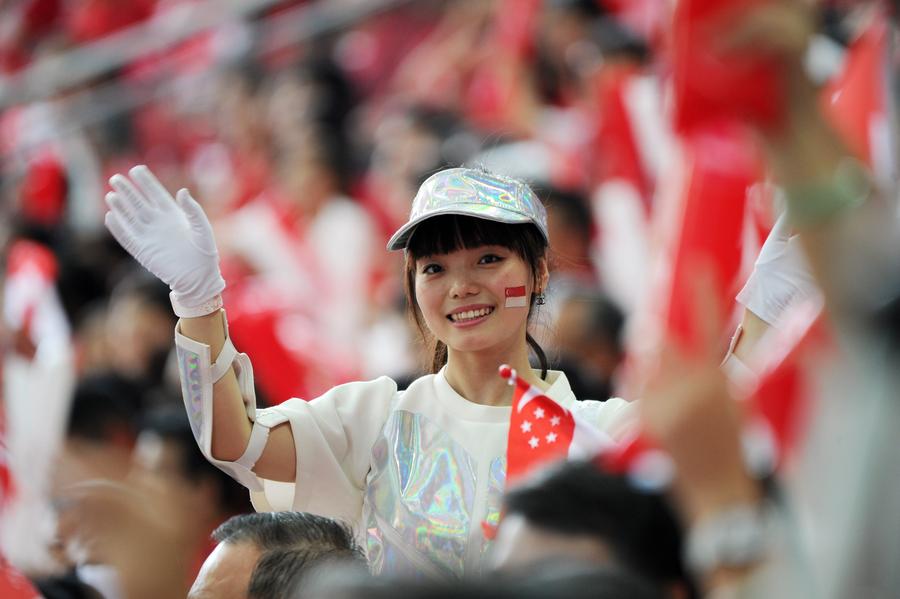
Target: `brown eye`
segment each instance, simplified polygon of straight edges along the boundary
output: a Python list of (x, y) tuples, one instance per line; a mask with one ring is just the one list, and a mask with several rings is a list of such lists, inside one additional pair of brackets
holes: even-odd
[(479, 259), (479, 264), (489, 264), (499, 262), (503, 260), (502, 257), (495, 254), (486, 254)]
[(431, 263), (426, 265), (421, 269), (422, 274), (436, 274), (442, 270), (439, 264)]

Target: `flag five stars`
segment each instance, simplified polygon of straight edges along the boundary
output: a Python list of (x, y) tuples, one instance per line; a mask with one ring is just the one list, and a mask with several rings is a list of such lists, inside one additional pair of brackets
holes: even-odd
[(575, 429), (575, 420), (570, 412), (519, 377), (511, 368), (501, 368), (500, 374), (515, 386), (508, 444), (507, 481), (513, 481), (539, 465), (567, 457)]

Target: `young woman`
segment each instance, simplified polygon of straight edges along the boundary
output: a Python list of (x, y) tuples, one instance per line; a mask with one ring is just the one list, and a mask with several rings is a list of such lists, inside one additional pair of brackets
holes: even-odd
[[(372, 571), (444, 577), (480, 572), (487, 547), (481, 524), (497, 522), (506, 469), (506, 444), (513, 390), (497, 374), (498, 365), (508, 363), (554, 400), (616, 437), (632, 420), (625, 401), (576, 402), (563, 373), (548, 371), (543, 353), (528, 333), (529, 318), (548, 282), (546, 212), (534, 193), (523, 183), (472, 169), (447, 169), (424, 182), (413, 203), (410, 219), (390, 240), (389, 250), (405, 250), (407, 294), (413, 317), (433, 348), (433, 374), (421, 377), (401, 392), (389, 377), (338, 386), (313, 401), (292, 399), (276, 407), (256, 412), (249, 360), (230, 345), (220, 294), (224, 287), (209, 221), (185, 189), (173, 199), (145, 166), (111, 178), (106, 225), (119, 242), (145, 267), (171, 286), (173, 308), (180, 317), (176, 338), (185, 402), (199, 445), (209, 459), (251, 489), (256, 509), (295, 509), (345, 519), (361, 530)], [(529, 367), (529, 343), (541, 361), (540, 371)]]

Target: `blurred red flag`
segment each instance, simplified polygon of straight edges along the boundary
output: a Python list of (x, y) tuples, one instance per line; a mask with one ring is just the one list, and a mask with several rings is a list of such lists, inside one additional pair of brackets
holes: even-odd
[(41, 596), (24, 576), (13, 568), (0, 555), (0, 596), (4, 599), (39, 599)]
[(675, 127), (680, 131), (689, 131), (705, 123), (734, 118), (755, 123), (765, 127), (777, 126), (781, 120), (783, 97), (779, 63), (775, 57), (764, 57), (754, 53), (730, 53), (726, 56), (714, 48), (729, 20), (742, 11), (769, 0), (679, 0), (673, 19), (671, 43), (673, 70)]
[(877, 135), (891, 135), (886, 112), (886, 101), (889, 91), (885, 88), (888, 31), (885, 16), (873, 19), (862, 35), (850, 46), (842, 72), (823, 90), (824, 111), (830, 122), (855, 154), (872, 165), (880, 142)]
[(671, 285), (666, 321), (668, 335), (687, 349), (696, 346), (699, 324), (694, 322), (698, 288), (696, 281), (697, 275), (711, 273), (715, 303), (719, 308), (719, 314), (727, 314), (738, 287), (742, 253), (742, 234), (748, 190), (762, 177), (761, 165), (756, 150), (742, 131), (733, 126), (724, 125), (692, 134), (684, 139), (686, 176), (681, 193), (681, 223), (677, 231), (671, 270)]

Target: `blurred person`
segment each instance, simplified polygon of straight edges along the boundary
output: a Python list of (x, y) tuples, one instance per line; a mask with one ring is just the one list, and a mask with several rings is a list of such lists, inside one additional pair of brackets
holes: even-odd
[[(631, 423), (631, 411), (626, 401), (576, 402), (563, 372), (549, 371), (543, 351), (527, 331), (530, 317), (540, 304), (548, 278), (546, 213), (535, 194), (522, 182), (473, 169), (447, 169), (432, 176), (421, 185), (408, 222), (390, 239), (389, 250), (405, 250), (409, 308), (429, 348), (431, 372), (400, 392), (389, 378), (339, 386), (310, 402), (296, 399), (257, 413), (250, 387), (249, 358), (238, 354), (228, 339), (219, 295), (224, 288), (211, 228), (200, 208), (183, 189), (174, 200), (145, 166), (112, 178), (107, 224), (126, 249), (173, 288), (173, 308), (181, 318), (176, 337), (186, 404), (199, 445), (210, 460), (251, 489), (257, 509), (296, 509), (344, 519), (366, 531), (367, 555), (372, 571), (448, 579), (481, 571), (486, 542), (476, 524), (497, 514), (504, 481), (512, 389), (497, 374), (498, 364), (509, 363), (532, 385), (614, 437), (623, 434)], [(534, 351), (541, 369), (531, 370), (529, 349)]]
[(559, 287), (562, 293), (567, 288), (596, 288), (599, 284), (591, 256), (591, 247), (593, 235), (591, 212), (587, 198), (576, 191), (549, 188), (544, 191), (548, 209), (548, 224), (552, 238), (558, 241), (553, 251), (552, 268), (554, 279), (553, 288)]
[(196, 497), (194, 502), (201, 507), (193, 515), (198, 534), (189, 541), (192, 552), (188, 575), (189, 579), (194, 579), (201, 565), (213, 548), (209, 541), (209, 534), (226, 520), (234, 515), (252, 511), (252, 506), (244, 488), (209, 463), (198, 449), (193, 439), (190, 423), (182, 407), (172, 403), (155, 408), (144, 415), (134, 451), (134, 462), (137, 467), (152, 473), (183, 481), (190, 494)]
[[(228, 301), (246, 308), (234, 312), (234, 334), (251, 353), (280, 351), (286, 359), (296, 362), (290, 373), (273, 361), (258, 365), (262, 388), (271, 399), (294, 395), (316, 395), (337, 384), (358, 378), (363, 354), (356, 344), (372, 320), (370, 301), (380, 265), (375, 259), (376, 231), (370, 215), (344, 192), (348, 183), (339, 141), (322, 127), (312, 126), (297, 132), (302, 136), (279, 154), (278, 179), (259, 197), (223, 221), (217, 227), (225, 256), (249, 266), (251, 272), (242, 278), (236, 277)], [(270, 324), (259, 325), (259, 313), (266, 313)], [(264, 340), (273, 337), (277, 340), (278, 350)], [(304, 341), (315, 339), (315, 347)]]
[(625, 569), (659, 590), (665, 596), (675, 598), (694, 597), (693, 584), (682, 561), (680, 527), (666, 497), (637, 489), (625, 477), (604, 473), (595, 463), (572, 461), (540, 472), (528, 481), (509, 490), (503, 499), (503, 514), (492, 550), (493, 567), (500, 572), (513, 576), (536, 571), (553, 562), (615, 566)]
[(410, 201), (420, 183), (437, 170), (467, 163), (481, 145), (458, 114), (453, 111), (433, 109), (426, 106), (414, 105), (398, 108), (381, 118), (373, 133), (370, 163), (363, 182), (363, 203), (372, 213), (386, 242), (394, 231), (405, 222), (409, 212)]
[(59, 499), (64, 503), (74, 522), (72, 537), (75, 542), (89, 549), (92, 568), (88, 584), (80, 580), (86, 571), (85, 567), (78, 568), (75, 586), (68, 580), (64, 586), (57, 584), (50, 589), (42, 585), (41, 590), (47, 598), (100, 597), (107, 599), (150, 599), (160, 597), (183, 597), (187, 594), (193, 541), (201, 532), (195, 514), (204, 507), (197, 501), (198, 495), (188, 487), (180, 476), (137, 470), (121, 481), (100, 478), (75, 482), (60, 490)]
[(175, 321), (168, 307), (168, 289), (156, 279), (146, 277), (144, 273), (136, 271), (113, 287), (107, 308), (105, 327), (107, 344), (112, 350), (109, 355), (110, 363), (114, 370), (145, 388), (147, 392), (161, 389), (164, 385), (164, 370), (171, 348), (167, 331), (174, 327)]
[(197, 147), (190, 159), (190, 170), (193, 178), (210, 199), (206, 208), (214, 219), (240, 208), (261, 194), (274, 175), (270, 166), (272, 159), (271, 140), (265, 117), (263, 94), (266, 73), (262, 66), (250, 59), (241, 59), (228, 64), (218, 73), (218, 87), (212, 113), (218, 140)]
[(362, 207), (344, 193), (348, 185), (345, 158), (340, 141), (323, 128), (314, 125), (297, 132), (300, 137), (282, 151), (278, 161), (278, 178), (274, 185), (253, 202), (224, 221), (218, 226), (225, 250), (246, 260), (256, 273), (266, 279), (310, 315), (318, 329), (339, 345), (351, 342), (368, 320), (367, 305), (374, 270), (377, 264), (373, 257), (375, 238), (374, 223)]
[(625, 357), (625, 349), (623, 343), (624, 314), (610, 299), (601, 293), (575, 292), (562, 300), (555, 326), (560, 368), (569, 373), (577, 397), (602, 400), (613, 395), (616, 374)]
[(337, 146), (342, 157), (340, 163), (349, 164), (353, 161), (348, 148), (348, 120), (356, 105), (355, 92), (340, 68), (329, 58), (320, 53), (306, 59), (296, 66), (283, 70), (276, 76), (267, 93), (267, 124), (276, 153), (291, 148), (302, 136), (302, 132), (311, 126), (318, 126), (328, 131)]
[(189, 599), (219, 598), (226, 599), (287, 599), (295, 596), (303, 583), (303, 579), (313, 568), (339, 563), (363, 565), (363, 553), (355, 543), (353, 530), (336, 520), (301, 512), (270, 512), (234, 516), (217, 528), (211, 535), (218, 545), (204, 563), (188, 594)]
[(34, 581), (42, 593), (49, 597), (66, 597), (67, 589), (82, 589), (89, 597), (94, 593), (118, 595), (115, 577), (107, 566), (97, 561), (96, 549), (84, 540), (80, 533), (81, 520), (77, 510), (73, 510), (66, 496), (67, 490), (74, 485), (93, 480), (120, 482), (126, 478), (131, 469), (132, 452), (138, 436), (138, 425), (144, 399), (141, 388), (118, 374), (109, 372), (91, 375), (78, 382), (71, 402), (65, 441), (55, 464), (51, 490), (52, 499), (56, 508), (56, 540), (52, 551), (64, 574)]

